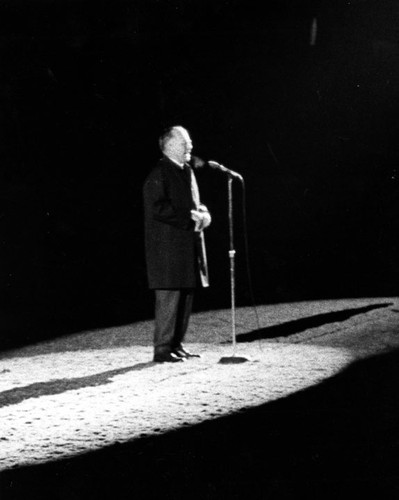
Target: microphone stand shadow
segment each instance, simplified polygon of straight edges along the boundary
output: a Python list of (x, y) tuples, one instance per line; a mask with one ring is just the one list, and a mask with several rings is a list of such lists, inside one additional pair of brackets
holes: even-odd
[(229, 231), (230, 249), (229, 251), (230, 267), (231, 301), (231, 310), (232, 330), (233, 356), (224, 356), (219, 361), (220, 364), (236, 364), (245, 362), (250, 360), (248, 358), (240, 356), (236, 356), (236, 343), (235, 320), (235, 253), (233, 241), (233, 214), (232, 191), (232, 183), (233, 179), (232, 175), (228, 175), (228, 204), (229, 226)]

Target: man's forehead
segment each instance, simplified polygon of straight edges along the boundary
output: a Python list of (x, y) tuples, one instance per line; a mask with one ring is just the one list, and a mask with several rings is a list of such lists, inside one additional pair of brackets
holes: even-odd
[(175, 130), (175, 135), (176, 139), (183, 139), (184, 141), (189, 142), (191, 141), (191, 139), (187, 130), (181, 127), (177, 127)]

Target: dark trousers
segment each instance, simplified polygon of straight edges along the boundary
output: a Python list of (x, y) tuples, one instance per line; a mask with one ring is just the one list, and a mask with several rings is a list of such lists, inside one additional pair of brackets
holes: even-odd
[(188, 327), (192, 307), (194, 291), (193, 289), (163, 289), (161, 290), (155, 290), (155, 319), (154, 342), (154, 353), (159, 354), (169, 352), (175, 348), (181, 346)]

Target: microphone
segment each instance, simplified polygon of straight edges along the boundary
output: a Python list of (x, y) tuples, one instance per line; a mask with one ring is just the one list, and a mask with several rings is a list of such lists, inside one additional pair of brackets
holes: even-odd
[(197, 156), (192, 156), (190, 162), (189, 161), (190, 166), (194, 169), (203, 168), (206, 163), (206, 161), (201, 158)]
[(221, 171), (229, 175), (234, 178), (236, 178), (243, 182), (243, 177), (238, 173), (229, 169), (218, 163), (210, 160), (207, 162), (210, 167)]

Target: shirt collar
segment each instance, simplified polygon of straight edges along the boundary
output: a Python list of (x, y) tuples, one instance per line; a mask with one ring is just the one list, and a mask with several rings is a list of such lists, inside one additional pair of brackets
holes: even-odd
[(165, 154), (166, 158), (167, 158), (177, 166), (181, 169), (184, 169), (185, 164), (182, 164), (173, 159), (166, 155)]

